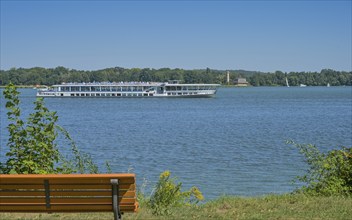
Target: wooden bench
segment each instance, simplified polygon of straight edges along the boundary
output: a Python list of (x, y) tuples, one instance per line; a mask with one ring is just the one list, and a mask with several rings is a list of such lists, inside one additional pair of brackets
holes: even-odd
[(138, 208), (138, 203), (136, 200), (136, 193), (135, 174), (53, 174), (47, 175), (27, 174), (14, 175), (4, 174), (0, 174), (0, 212), (45, 212), (49, 213), (60, 212), (114, 212), (114, 219), (121, 219), (122, 212), (136, 212)]

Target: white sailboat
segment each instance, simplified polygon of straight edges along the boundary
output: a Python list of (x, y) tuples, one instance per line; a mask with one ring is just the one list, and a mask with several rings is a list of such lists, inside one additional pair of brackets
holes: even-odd
[(286, 78), (286, 86), (289, 87), (290, 87), (288, 81), (287, 76)]
[(327, 87), (330, 87), (330, 83), (329, 84), (328, 82)]

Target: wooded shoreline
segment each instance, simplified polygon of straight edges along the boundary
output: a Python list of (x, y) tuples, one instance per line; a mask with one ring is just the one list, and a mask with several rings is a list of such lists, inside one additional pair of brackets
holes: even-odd
[[(352, 71), (337, 71), (329, 69), (324, 69), (319, 72), (284, 72), (280, 71), (270, 72), (266, 72), (239, 70), (228, 70), (200, 69), (192, 70), (163, 68), (159, 69), (143, 68), (133, 68), (129, 69), (120, 67), (109, 68), (91, 71), (70, 69), (61, 66), (54, 68), (44, 68), (40, 67), (28, 68), (12, 68), (8, 70), (0, 70), (0, 86), (4, 86), (11, 82), (16, 85), (22, 86), (41, 85), (49, 85), (60, 84), (64, 82), (127, 82), (131, 81), (138, 82), (164, 82), (170, 80), (180, 80), (184, 83), (213, 83), (225, 85), (234, 85), (236, 79), (245, 77), (250, 86), (286, 86), (286, 77), (290, 86), (298, 86), (302, 84), (309, 86), (325, 86), (328, 84), (332, 86), (352, 86)], [(229, 74), (230, 81), (227, 83), (227, 71)]]

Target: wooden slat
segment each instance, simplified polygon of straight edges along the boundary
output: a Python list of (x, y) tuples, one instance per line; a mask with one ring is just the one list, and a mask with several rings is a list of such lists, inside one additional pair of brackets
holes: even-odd
[[(112, 198), (113, 197), (110, 196), (106, 197), (51, 197), (50, 199), (50, 203), (51, 205), (56, 203), (75, 204), (112, 204)], [(45, 201), (45, 197), (40, 197), (24, 198), (18, 197), (16, 198), (8, 198), (4, 199), (0, 198), (0, 201), (1, 205), (8, 204), (6, 203), (15, 204), (29, 203), (38, 204), (45, 204), (46, 200)], [(120, 204), (121, 203), (132, 203), (137, 199), (133, 198), (119, 197)]]
[[(83, 184), (81, 185), (88, 184), (93, 184), (105, 185), (103, 184), (109, 185), (111, 184), (110, 180), (114, 178), (94, 178), (76, 179), (78, 178), (72, 179), (68, 178), (54, 179), (47, 178), (37, 179), (33, 179), (27, 178), (29, 179), (19, 178), (15, 178), (15, 177), (11, 179), (1, 179), (0, 182), (2, 184), (19, 184), (17, 183), (26, 184), (43, 184), (44, 180), (48, 179), (50, 184)], [(119, 179), (119, 184), (128, 184), (133, 183), (135, 182), (134, 178), (128, 177), (130, 178), (125, 178)]]
[(17, 184), (19, 183), (13, 184), (1, 184), (0, 182), (0, 190), (4, 190), (21, 189), (40, 189), (44, 190), (44, 184), (39, 184), (41, 185), (35, 184), (37, 185), (31, 184), (32, 185)]
[(132, 177), (135, 178), (135, 174), (129, 173), (122, 173), (120, 174), (0, 174), (0, 179), (4, 180), (5, 179), (17, 178), (30, 179), (41, 179), (45, 178), (50, 179), (56, 179), (69, 178), (73, 179), (98, 178), (128, 178)]
[(123, 182), (125, 181), (130, 182), (130, 181), (134, 182), (135, 178), (135, 174), (53, 174), (49, 175), (29, 174), (19, 174), (15, 175), (5, 174), (0, 174), (0, 183), (13, 183), (13, 181), (17, 182), (28, 183), (40, 183), (45, 179), (49, 179), (55, 182), (56, 181), (61, 183), (63, 179), (65, 181), (79, 182), (84, 183), (85, 181), (90, 182), (91, 180), (98, 181), (98, 183), (104, 183), (105, 181), (109, 182), (110, 179), (118, 179)]
[[(50, 187), (50, 189), (110, 189), (111, 191), (111, 184), (109, 185), (67, 185), (54, 185), (56, 184), (51, 185), (49, 181)], [(14, 184), (4, 185), (0, 184), (0, 189), (8, 190), (9, 189), (44, 189), (44, 184), (38, 185), (24, 185)], [(128, 189), (133, 190), (136, 188), (135, 185), (136, 184), (119, 184), (119, 189)]]
[[(110, 196), (110, 198), (112, 194), (111, 190), (103, 191), (86, 191), (88, 190), (73, 191), (69, 190), (71, 191), (51, 191), (50, 194), (51, 197), (56, 196), (106, 196)], [(41, 196), (45, 196), (45, 191), (0, 191), (0, 200), (2, 196), (3, 197), (26, 197)], [(119, 195), (122, 196), (128, 197), (135, 196), (135, 191), (119, 191)]]
[[(111, 212), (112, 210), (112, 206), (108, 204), (104, 205), (105, 204), (99, 205), (57, 205), (53, 206), (52, 205), (50, 209), (47, 209), (45, 205), (39, 206), (34, 205), (30, 205), (24, 204), (26, 205), (8, 205), (0, 206), (0, 212), (100, 212)], [(137, 204), (135, 203), (136, 204), (126, 205), (120, 205), (120, 210), (123, 212), (133, 212), (137, 210)]]

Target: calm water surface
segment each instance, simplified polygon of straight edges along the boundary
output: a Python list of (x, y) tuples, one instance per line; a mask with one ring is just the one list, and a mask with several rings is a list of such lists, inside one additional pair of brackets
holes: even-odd
[[(81, 150), (90, 154), (99, 165), (101, 170), (105, 171), (105, 161), (110, 161), (113, 172), (126, 172), (130, 170), (136, 173), (139, 187), (146, 180), (150, 189), (162, 171), (169, 170), (181, 180), (185, 189), (196, 184), (208, 200), (224, 194), (237, 195), (257, 195), (288, 192), (295, 188), (290, 181), (296, 176), (302, 173), (305, 167), (297, 150), (285, 144), (285, 140), (292, 139), (299, 143), (315, 143), (323, 152), (341, 145), (352, 147), (352, 87), (330, 87), (284, 88), (260, 87), (258, 88), (220, 88), (215, 98), (123, 98), (119, 99), (107, 98), (45, 98), (46, 105), (50, 110), (58, 112), (60, 125), (67, 129)], [(1, 96), (1, 161), (5, 161), (4, 157), (8, 135), (6, 130), (7, 120), (3, 94)], [(32, 110), (35, 97), (35, 89), (21, 89), (22, 110), (26, 115)], [(65, 146), (61, 146), (61, 151), (66, 151)]]

